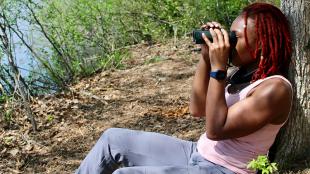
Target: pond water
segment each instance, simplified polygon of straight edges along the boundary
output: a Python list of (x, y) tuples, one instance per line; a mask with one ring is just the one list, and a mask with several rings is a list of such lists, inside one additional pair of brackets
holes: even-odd
[[(40, 68), (40, 63), (33, 57), (31, 53), (28, 49), (22, 42), (16, 34), (12, 32), (12, 40), (14, 53), (13, 53), (15, 60), (17, 66), (22, 76), (22, 77), (27, 78), (31, 73), (38, 74), (46, 74), (44, 70), (45, 69)], [(48, 43), (41, 33), (40, 31), (34, 29), (30, 26), (28, 22), (24, 21), (18, 21), (19, 27), (21, 31), (24, 35), (26, 39), (26, 41), (32, 48), (37, 49), (39, 45), (41, 49), (42, 48), (45, 47), (45, 50), (50, 50), (49, 47)], [(4, 54), (4, 56), (1, 61), (2, 64), (8, 65), (8, 61), (6, 56)]]
[[(17, 66), (21, 75), (24, 79), (29, 80), (35, 76), (37, 80), (39, 77), (41, 80), (51, 82), (46, 71), (34, 57), (27, 47), (22, 42), (20, 38), (13, 31), (12, 33), (11, 40), (13, 52), (14, 59)], [(17, 23), (18, 23), (20, 31), (22, 32), (27, 43), (30, 47), (36, 51), (36, 52), (41, 58), (48, 59), (50, 58), (52, 53), (51, 48), (47, 40), (39, 30), (29, 25), (29, 22), (20, 19)], [(4, 54), (1, 60), (1, 64), (8, 67), (8, 60), (6, 55)], [(36, 81), (31, 83), (36, 86), (38, 85), (41, 86), (46, 86), (41, 82)], [(5, 83), (2, 84), (5, 85)]]

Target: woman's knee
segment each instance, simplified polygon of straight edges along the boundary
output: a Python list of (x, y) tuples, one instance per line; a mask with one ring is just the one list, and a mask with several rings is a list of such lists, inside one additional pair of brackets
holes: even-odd
[(110, 128), (106, 129), (103, 133), (103, 135), (104, 135), (108, 136), (117, 134), (121, 132), (122, 132), (122, 128)]
[(124, 130), (120, 128), (109, 128), (105, 130), (102, 134), (100, 138), (101, 139), (110, 139), (110, 137), (112, 137), (119, 136)]
[(107, 144), (108, 146), (115, 147), (122, 147), (124, 143), (126, 143), (128, 135), (128, 131), (127, 129), (117, 128), (108, 128), (108, 129), (104, 131), (99, 140), (100, 143)]

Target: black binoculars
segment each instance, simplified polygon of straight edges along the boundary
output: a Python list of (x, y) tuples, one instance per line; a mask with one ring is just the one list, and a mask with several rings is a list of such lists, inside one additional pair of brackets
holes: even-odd
[[(205, 42), (203, 38), (202, 37), (202, 33), (204, 33), (208, 39), (212, 42), (213, 42), (213, 39), (211, 34), (209, 30), (194, 30), (192, 34), (193, 36), (193, 41), (197, 44), (205, 44)], [(230, 31), (229, 34), (229, 41), (231, 46), (234, 47), (236, 45), (237, 41), (236, 33), (234, 31)]]

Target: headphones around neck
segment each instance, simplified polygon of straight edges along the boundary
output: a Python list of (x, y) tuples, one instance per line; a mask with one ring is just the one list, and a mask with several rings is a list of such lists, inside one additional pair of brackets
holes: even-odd
[(253, 71), (248, 72), (243, 68), (238, 68), (238, 69), (232, 72), (230, 76), (229, 76), (227, 80), (228, 84), (240, 84), (250, 82), (252, 79), (253, 74), (257, 71), (257, 69), (251, 70)]

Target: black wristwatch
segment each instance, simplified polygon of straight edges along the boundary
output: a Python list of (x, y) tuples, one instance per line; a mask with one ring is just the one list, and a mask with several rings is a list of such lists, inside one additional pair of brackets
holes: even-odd
[(223, 70), (218, 70), (214, 71), (211, 71), (210, 73), (210, 77), (214, 78), (218, 80), (224, 80), (226, 78), (227, 72)]

